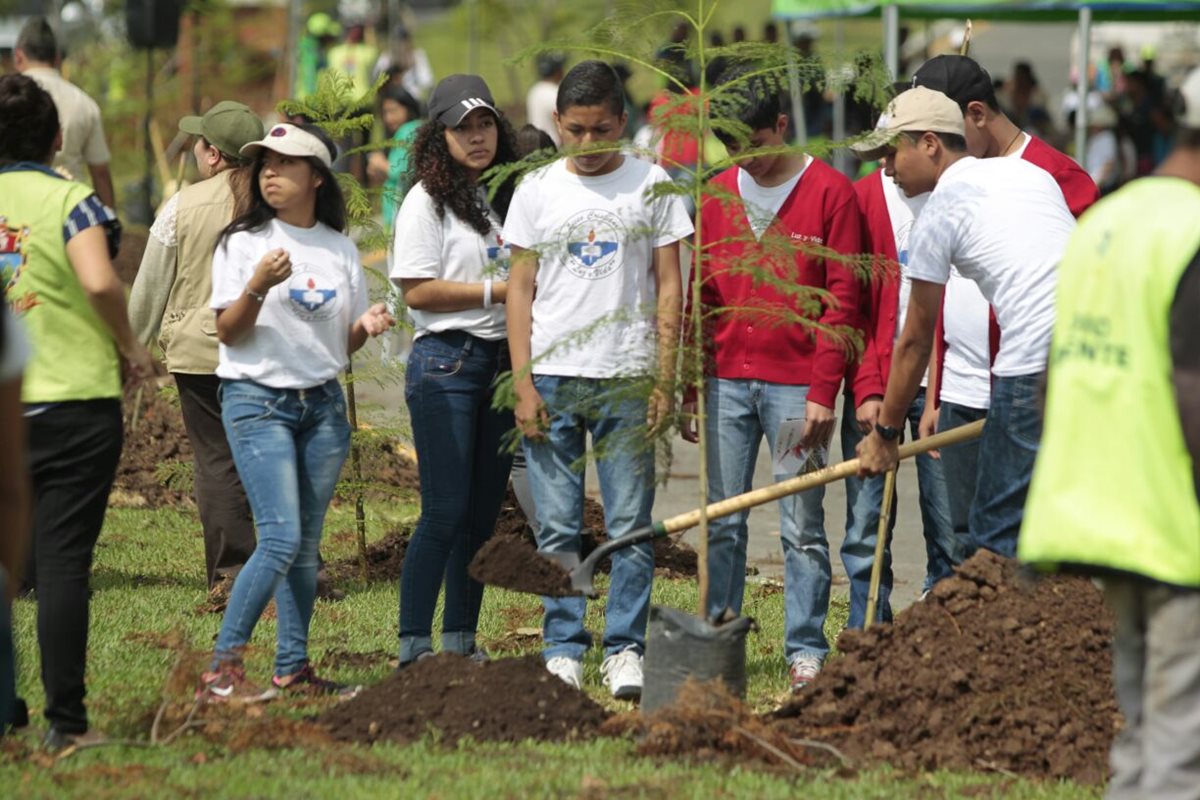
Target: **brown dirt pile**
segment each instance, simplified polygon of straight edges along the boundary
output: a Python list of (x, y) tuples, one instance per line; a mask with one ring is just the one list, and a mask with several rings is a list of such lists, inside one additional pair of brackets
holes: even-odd
[(1030, 582), (1018, 578), (1015, 562), (982, 551), (957, 569), (957, 575), (938, 584), (927, 598), (898, 615), (893, 625), (843, 633), (837, 644), (845, 656), (831, 660), (817, 680), (794, 701), (774, 716), (790, 735), (829, 742), (854, 759), (885, 761), (909, 769), (999, 769), (1030, 777), (1063, 778), (1091, 785), (1106, 778), (1108, 749), (1120, 721), (1111, 682), (1111, 619), (1098, 591), (1085, 578), (1055, 577)]
[(519, 741), (527, 739), (558, 741), (591, 738), (597, 735), (608, 714), (587, 696), (547, 672), (540, 657), (500, 659), (480, 664), (460, 656), (442, 654), (417, 662), (320, 715), (316, 720), (336, 740), (370, 743), (385, 740), (406, 743), (417, 741), (434, 731), (447, 746), (469, 736), (477, 741)]
[(641, 755), (683, 758), (698, 761), (724, 760), (737, 761), (752, 759), (776, 766), (793, 768), (828, 763), (830, 756), (828, 752), (806, 748), (791, 739), (784, 729), (753, 713), (720, 681), (701, 683), (690, 679), (680, 687), (676, 701), (645, 716), (634, 714), (614, 718), (605, 725), (605, 732), (616, 734), (631, 732), (638, 736), (637, 752)]
[(471, 577), (483, 584), (546, 596), (563, 597), (579, 594), (572, 589), (569, 573), (556, 563), (539, 555), (535, 546), (526, 538), (505, 535), (492, 537), (476, 554), (467, 569)]
[[(400, 578), (405, 556), (411, 535), (411, 529), (404, 527), (398, 527), (393, 529), (383, 537), (367, 545), (367, 580), (371, 582), (394, 582)], [(327, 567), (332, 580), (358, 580), (362, 575), (359, 557), (357, 551), (343, 559), (330, 563)]]
[[(127, 393), (124, 401), (125, 439), (110, 504), (119, 507), (161, 507), (193, 504), (191, 483), (193, 451), (185, 431), (180, 409), (170, 393), (163, 394), (153, 384), (147, 383), (139, 398), (136, 391)], [(406, 453), (393, 442), (383, 441), (370, 447), (361, 460), (367, 497), (396, 496), (396, 490), (411, 496), (416, 493), (418, 485), (416, 465)], [(348, 458), (342, 474), (342, 480), (351, 480), (351, 462)], [(173, 381), (166, 377), (166, 384), (173, 388)]]

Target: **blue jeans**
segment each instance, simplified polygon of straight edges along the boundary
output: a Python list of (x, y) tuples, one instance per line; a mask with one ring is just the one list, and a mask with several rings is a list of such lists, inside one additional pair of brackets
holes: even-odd
[[(711, 503), (751, 490), (758, 449), (764, 436), (773, 450), (778, 429), (784, 420), (804, 418), (808, 387), (749, 380), (709, 379), (706, 388), (706, 416), (708, 495)], [(799, 655), (824, 657), (829, 648), (823, 629), (829, 601), (831, 574), (829, 549), (824, 528), (823, 486), (780, 499), (781, 536), (785, 560), (785, 656), (790, 660)], [(709, 616), (720, 615), (727, 607), (740, 614), (743, 600), (749, 513), (745, 511), (709, 521)], [(795, 476), (775, 474), (776, 481)]]
[(1045, 373), (1015, 377), (994, 377), (989, 411), (981, 440), (976, 490), (971, 507), (969, 525), (974, 547), (987, 549), (1005, 557), (1014, 558), (1026, 499), (1042, 432), (1041, 388)]
[[(976, 548), (970, 533), (969, 521), (971, 506), (976, 491), (979, 460), (980, 438), (940, 449), (947, 494), (951, 525), (957, 539), (966, 543), (965, 555), (969, 556)], [(988, 414), (987, 409), (979, 409), (943, 400), (939, 407), (938, 432), (944, 431), (986, 418)]]
[(514, 427), (512, 412), (492, 410), (494, 384), (500, 372), (510, 369), (505, 341), (487, 341), (459, 331), (423, 335), (414, 342), (407, 366), (405, 395), (410, 414), (420, 480), (421, 515), (407, 549), (400, 584), (400, 662), (407, 663), (432, 649), (432, 626), (438, 594), (444, 582), (445, 600), (442, 623), (442, 645), (444, 651), (466, 655), (473, 652), (484, 587), (467, 575), (468, 564), (491, 535), (505, 494), (512, 457), (503, 449), (502, 436)]
[[(655, 491), (655, 455), (652, 441), (646, 438), (647, 391), (641, 391), (643, 382), (633, 379), (598, 379), (536, 375), (533, 381), (551, 419), (545, 440), (524, 440), (527, 468), (539, 525), (537, 540), (540, 553), (579, 553), (584, 509), (586, 438), (591, 433), (608, 535), (613, 540), (650, 525)], [(648, 542), (614, 551), (606, 609), (603, 645), (606, 656), (631, 648), (643, 653), (654, 565), (653, 548)], [(544, 658), (565, 657), (581, 659), (593, 641), (584, 626), (585, 598), (545, 598)]]
[[(853, 477), (846, 480), (847, 510), (846, 534), (841, 550), (841, 557), (850, 581), (850, 607), (848, 627), (861, 628), (864, 623), (885, 480), (883, 475), (863, 480)], [(926, 591), (935, 583), (952, 574), (952, 567), (964, 560), (968, 540), (966, 536), (956, 537), (951, 522), (945, 477), (941, 462), (927, 455), (916, 457), (919, 500), (927, 559), (927, 569), (923, 587)], [(889, 599), (893, 583), (891, 564), (891, 542), (896, 520), (895, 495), (882, 568), (877, 609), (881, 621), (891, 621), (892, 615)], [(854, 417), (854, 397), (847, 395), (841, 430), (842, 451), (847, 458), (851, 457), (863, 436)], [(925, 404), (924, 392), (919, 392), (906, 414), (911, 436), (915, 439)]]
[(237, 469), (249, 500), (258, 532), (257, 547), (235, 580), (216, 645), (216, 660), (237, 659), (269, 601), (275, 598), (277, 617), (276, 675), (293, 675), (306, 665), (308, 631), (315, 601), (319, 545), (324, 519), (350, 445), (350, 430), (342, 388), (336, 379), (305, 390), (271, 388), (248, 380), (221, 380), (222, 419)]

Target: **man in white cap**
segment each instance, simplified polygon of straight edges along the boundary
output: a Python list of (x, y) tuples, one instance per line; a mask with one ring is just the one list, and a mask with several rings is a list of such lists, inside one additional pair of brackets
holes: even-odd
[(1020, 539), (1019, 558), (1036, 566), (1099, 576), (1115, 619), (1113, 677), (1124, 724), (1111, 749), (1108, 798), (1171, 800), (1200, 797), (1200, 225), (1200, 70), (1194, 70), (1182, 86), (1183, 109), (1174, 150), (1152, 176), (1134, 181), (1099, 203), (1083, 218), (1063, 258), (1056, 300), (1057, 318), (1046, 402), (1046, 430)]
[(859, 445), (862, 475), (878, 475), (897, 465), (900, 430), (929, 362), (936, 322), (952, 263), (964, 277), (974, 280), (995, 311), (1001, 330), (1001, 345), (993, 369), (991, 408), (982, 438), (978, 482), (972, 508), (970, 533), (973, 544), (1012, 558), (1041, 431), (1039, 399), (1054, 318), (1053, 301), (1057, 264), (1075, 224), (1055, 180), (1044, 170), (1019, 160), (979, 159), (967, 155), (963, 117), (958, 105), (943, 93), (919, 86), (900, 94), (888, 108), (888, 123), (854, 147), (865, 158), (884, 158), (885, 172), (909, 197), (932, 192), (911, 233), (907, 269), (912, 285), (905, 325), (896, 343), (887, 388), (875, 430)]

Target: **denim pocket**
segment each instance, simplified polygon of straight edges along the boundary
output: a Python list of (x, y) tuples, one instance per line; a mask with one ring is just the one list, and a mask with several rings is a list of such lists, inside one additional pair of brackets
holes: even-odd
[(222, 404), (225, 418), (235, 430), (247, 424), (259, 422), (269, 419), (274, 413), (279, 398), (268, 398), (257, 396), (230, 394), (225, 394)]
[(1017, 443), (1029, 449), (1035, 450), (1039, 447), (1042, 434), (1043, 420), (1043, 413), (1041, 391), (1041, 376), (1031, 376), (1019, 379), (1012, 388), (1012, 397), (1008, 423), (1008, 427), (1012, 437)]
[(429, 356), (424, 360), (422, 377), (436, 380), (456, 375), (462, 370), (464, 362), (462, 358), (439, 356)]

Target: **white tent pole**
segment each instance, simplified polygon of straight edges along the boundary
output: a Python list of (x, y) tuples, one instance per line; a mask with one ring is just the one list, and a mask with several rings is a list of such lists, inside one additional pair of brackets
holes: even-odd
[(900, 25), (899, 6), (890, 3), (882, 8), (884, 43), (884, 56), (885, 64), (891, 75), (893, 81), (899, 80), (899, 37)]
[(807, 123), (803, 103), (803, 97), (799, 71), (797, 55), (795, 48), (791, 48), (788, 60), (788, 70), (789, 90), (795, 135), (795, 144), (802, 146), (807, 143)]
[(1090, 83), (1090, 52), (1092, 20), (1092, 9), (1088, 6), (1082, 6), (1079, 11), (1079, 57), (1077, 91), (1078, 103), (1075, 120), (1075, 148), (1074, 159), (1082, 165), (1085, 158), (1088, 136), (1088, 119), (1089, 115), (1088, 102)]

